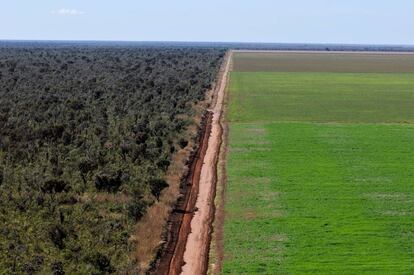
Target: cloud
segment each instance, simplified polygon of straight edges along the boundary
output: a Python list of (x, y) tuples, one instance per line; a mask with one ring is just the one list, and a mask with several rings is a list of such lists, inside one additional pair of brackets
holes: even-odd
[(84, 13), (86, 12), (82, 11), (76, 9), (72, 9), (62, 8), (58, 10), (55, 10), (51, 11), (52, 14), (66, 16), (78, 16), (86, 14)]

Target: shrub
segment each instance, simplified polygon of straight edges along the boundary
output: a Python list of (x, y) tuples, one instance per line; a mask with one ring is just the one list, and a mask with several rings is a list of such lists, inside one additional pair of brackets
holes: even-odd
[(58, 261), (51, 263), (51, 270), (53, 274), (54, 275), (65, 275), (63, 263), (59, 261)]
[(181, 138), (178, 143), (182, 150), (183, 149), (186, 147), (187, 147), (188, 143), (188, 141), (182, 138)]
[(111, 273), (115, 272), (115, 270), (113, 266), (112, 266), (109, 258), (105, 255), (99, 252), (97, 252), (88, 257), (87, 261), (94, 266), (95, 269), (100, 272), (97, 274), (104, 274)]
[(57, 248), (62, 249), (64, 248), (64, 241), (67, 236), (67, 234), (65, 230), (62, 225), (59, 224), (55, 225), (52, 225), (49, 230), (49, 234), (50, 238), (53, 243)]

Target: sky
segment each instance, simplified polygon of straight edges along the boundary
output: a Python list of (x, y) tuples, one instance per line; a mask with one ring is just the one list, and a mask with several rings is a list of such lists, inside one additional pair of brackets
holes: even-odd
[(0, 0), (0, 39), (23, 40), (105, 40), (128, 41), (181, 41), (244, 42), (307, 43), (385, 44), (397, 44), (414, 45), (414, 0), (408, 0), (250, 0), (108, 0)]

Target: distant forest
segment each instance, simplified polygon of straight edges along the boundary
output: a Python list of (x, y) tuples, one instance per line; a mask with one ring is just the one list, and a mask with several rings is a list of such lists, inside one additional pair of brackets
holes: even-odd
[(129, 47), (152, 48), (179, 49), (179, 48), (188, 47), (201, 49), (206, 48), (226, 49), (245, 50), (289, 50), (312, 51), (363, 51), (386, 52), (414, 52), (414, 46), (410, 45), (386, 45), (364, 44), (339, 44), (305, 43), (266, 43), (244, 42), (165, 42), (111, 41), (25, 41), (14, 41), (0, 40), (0, 49), (4, 47), (36, 48), (41, 47), (45, 48), (86, 47), (93, 47), (97, 48), (102, 47), (122, 48)]
[(74, 45), (0, 43), (0, 270), (6, 274), (103, 274), (124, 271), (131, 265), (128, 256), (134, 246), (128, 240), (135, 225), (168, 185), (164, 178), (174, 152), (187, 146), (189, 138), (184, 133), (194, 112), (193, 106), (203, 100), (215, 79), (225, 52), (224, 48), (146, 46)]

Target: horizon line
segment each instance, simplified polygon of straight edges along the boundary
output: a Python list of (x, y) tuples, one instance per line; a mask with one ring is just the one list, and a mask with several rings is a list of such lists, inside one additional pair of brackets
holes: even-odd
[(366, 43), (351, 43), (329, 42), (268, 42), (238, 41), (202, 41), (180, 40), (117, 40), (95, 39), (79, 39), (75, 40), (71, 39), (6, 39), (0, 38), (0, 42), (83, 42), (87, 42), (128, 43), (187, 43), (216, 44), (247, 44), (282, 45), (315, 45), (338, 46), (376, 46), (409, 47), (414, 47), (414, 44), (399, 44), (377, 43), (370, 44)]

